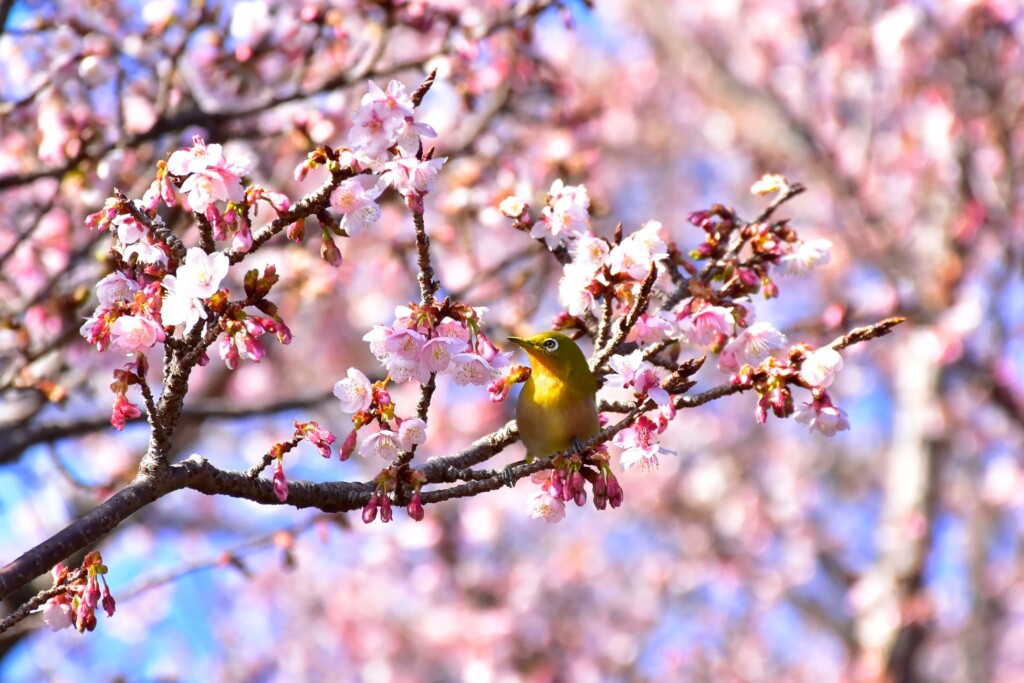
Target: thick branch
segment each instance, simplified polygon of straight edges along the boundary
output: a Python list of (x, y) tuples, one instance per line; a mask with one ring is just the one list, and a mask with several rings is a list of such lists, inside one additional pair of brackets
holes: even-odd
[(165, 477), (158, 481), (155, 477), (141, 473), (136, 479), (123, 489), (52, 537), (23, 554), (0, 570), (0, 599), (4, 599), (69, 556), (95, 542), (113, 529), (130, 515), (169, 492), (182, 487), (185, 481), (179, 478)]

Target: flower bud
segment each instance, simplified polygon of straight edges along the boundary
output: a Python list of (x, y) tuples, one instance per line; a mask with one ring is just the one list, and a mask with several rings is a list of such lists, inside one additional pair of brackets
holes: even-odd
[(305, 224), (304, 220), (299, 220), (290, 224), (286, 229), (286, 234), (287, 238), (295, 242), (300, 243), (304, 240), (305, 234)]
[(607, 486), (604, 478), (599, 474), (592, 485), (593, 491), (593, 500), (595, 507), (599, 510), (604, 510), (608, 501), (607, 490)]
[(377, 514), (378, 498), (376, 493), (371, 495), (369, 500), (362, 510), (362, 521), (366, 524), (373, 522), (376, 518)]
[(561, 497), (563, 494), (564, 485), (561, 471), (556, 469), (552, 474), (549, 487), (550, 492), (553, 497)]
[(104, 584), (102, 603), (103, 608), (108, 617), (112, 617), (114, 615), (116, 608), (116, 603), (107, 586)]
[(614, 475), (609, 472), (606, 477), (606, 484), (609, 503), (612, 508), (617, 508), (622, 504), (624, 496), (623, 490)]
[(587, 493), (585, 489), (581, 488), (574, 492), (573, 498), (577, 506), (581, 507), (585, 506), (587, 499)]
[(343, 260), (341, 253), (330, 234), (325, 230), (322, 235), (321, 256), (327, 263), (334, 267), (340, 266)]
[(421, 521), (424, 517), (424, 509), (420, 492), (418, 488), (414, 493), (407, 508), (409, 517), (416, 521)]
[(389, 499), (386, 494), (382, 494), (379, 499), (380, 507), (380, 517), (382, 522), (385, 523), (392, 521), (393, 515), (392, 507)]
[(357, 429), (353, 429), (346, 437), (340, 450), (339, 456), (341, 461), (345, 461), (350, 458), (353, 453), (354, 453), (357, 446)]
[(281, 459), (279, 457), (275, 463), (273, 478), (273, 489), (276, 496), (282, 503), (286, 501), (288, 497), (288, 483), (283, 468)]
[(770, 401), (767, 395), (762, 395), (759, 400), (755, 412), (755, 417), (758, 424), (765, 424), (767, 420), (768, 409), (770, 406)]

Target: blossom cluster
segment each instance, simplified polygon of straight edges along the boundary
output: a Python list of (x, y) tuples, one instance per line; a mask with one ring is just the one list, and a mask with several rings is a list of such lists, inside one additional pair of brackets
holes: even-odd
[(96, 613), (97, 608), (102, 607), (109, 618), (115, 613), (116, 604), (105, 578), (107, 570), (98, 551), (92, 551), (86, 555), (80, 569), (71, 571), (60, 562), (51, 571), (55, 588), (64, 588), (64, 590), (48, 600), (42, 610), (43, 620), (52, 631), (56, 631), (73, 626), (81, 632), (94, 630), (97, 624)]
[(590, 481), (593, 493), (593, 503), (597, 509), (604, 510), (609, 505), (615, 509), (623, 503), (624, 495), (621, 486), (608, 466), (608, 456), (605, 448), (601, 447), (587, 458), (596, 469), (583, 465), (581, 456), (556, 461), (552, 470), (538, 472), (531, 475), (531, 481), (539, 486), (528, 497), (528, 513), (530, 517), (552, 523), (557, 523), (565, 517), (565, 503), (572, 501), (582, 508), (588, 500), (584, 482)]
[(335, 436), (329, 431), (323, 428), (315, 421), (301, 423), (294, 419), (295, 432), (291, 440), (273, 445), (267, 457), (273, 459), (273, 467), (272, 482), (274, 494), (282, 504), (287, 501), (289, 493), (288, 481), (283, 466), (284, 455), (291, 450), (302, 441), (306, 441), (312, 444), (325, 459), (331, 459), (331, 446), (336, 440)]
[[(321, 257), (333, 266), (339, 266), (343, 258), (332, 236), (355, 237), (378, 222), (382, 214), (378, 199), (387, 188), (393, 188), (401, 195), (410, 209), (423, 212), (423, 198), (433, 190), (446, 158), (432, 158), (431, 152), (423, 153), (422, 138), (436, 138), (438, 133), (429, 125), (415, 120), (414, 111), (417, 104), (401, 82), (392, 80), (385, 90), (371, 80), (356, 113), (347, 139), (348, 147), (342, 148), (335, 162), (348, 176), (331, 191), (330, 204), (339, 217), (336, 225), (320, 216), (324, 226), (321, 237)], [(303, 180), (310, 170), (329, 161), (323, 150), (317, 150), (297, 167), (294, 174), (297, 180)], [(288, 233), (300, 241), (305, 232), (300, 221)]]
[[(346, 438), (341, 449), (341, 459), (348, 459), (356, 450), (365, 457), (374, 456), (391, 463), (404, 452), (409, 453), (426, 441), (426, 422), (420, 417), (399, 417), (387, 387), (388, 383), (415, 381), (425, 384), (438, 375), (449, 375), (458, 386), (488, 386), (493, 401), (503, 398), (513, 381), (522, 381), (526, 376), (522, 369), (509, 363), (510, 353), (501, 353), (480, 328), (484, 310), (447, 300), (395, 308), (395, 318), (390, 325), (377, 325), (363, 337), (387, 373), (384, 379), (373, 383), (360, 369), (348, 368), (345, 377), (335, 384), (334, 394), (339, 400), (342, 411), (352, 414), (353, 429)], [(382, 521), (390, 521), (392, 512), (388, 492), (393, 490), (394, 481), (385, 477), (362, 513), (366, 523), (377, 518), (378, 510)], [(423, 510), (417, 480), (408, 510), (413, 519), (423, 519)], [(359, 431), (372, 423), (377, 428), (360, 437)]]
[(389, 326), (377, 325), (363, 337), (369, 343), (371, 351), (386, 369), (391, 380), (400, 383), (410, 381), (427, 382), (431, 375), (450, 374), (458, 385), (487, 385), (500, 374), (501, 369), (509, 366), (511, 353), (501, 353), (479, 328), (484, 309), (475, 309), (462, 305), (441, 304), (431, 309), (425, 310), (417, 305), (400, 306), (395, 309), (395, 319)]
[[(757, 321), (753, 298), (757, 293), (769, 298), (778, 295), (775, 275), (802, 275), (814, 267), (828, 263), (831, 244), (826, 240), (802, 240), (786, 221), (746, 223), (721, 204), (689, 215), (689, 222), (704, 231), (704, 241), (685, 258), (660, 222), (651, 220), (625, 236), (619, 227), (611, 240), (594, 233), (589, 220), (590, 197), (584, 186), (568, 186), (557, 179), (549, 190), (539, 218), (531, 218), (528, 203), (517, 197), (506, 198), (499, 209), (521, 230), (566, 254), (558, 295), (565, 312), (556, 317), (556, 327), (594, 330), (598, 324), (606, 328), (605, 344), (633, 343), (630, 353), (611, 355), (596, 369), (604, 387), (632, 389), (637, 402), (650, 400), (658, 411), (656, 419), (642, 413), (613, 438), (623, 468), (653, 469), (661, 456), (671, 453), (658, 440), (676, 414), (671, 385), (672, 360), (656, 360), (661, 352), (687, 343), (717, 356), (718, 369), (731, 374), (731, 382), (754, 388), (759, 395), (756, 418), (763, 423), (769, 410), (779, 417), (792, 417), (827, 436), (848, 428), (846, 413), (834, 405), (825, 390), (842, 364), (839, 354), (829, 347), (813, 350), (803, 343), (790, 347), (786, 336), (769, 322)], [(550, 493), (558, 482), (548, 478), (531, 500), (531, 514), (550, 520), (560, 519), (564, 510)], [(751, 189), (757, 194), (790, 193), (792, 189), (782, 176), (766, 176)], [(813, 400), (795, 409), (790, 385), (811, 390)]]

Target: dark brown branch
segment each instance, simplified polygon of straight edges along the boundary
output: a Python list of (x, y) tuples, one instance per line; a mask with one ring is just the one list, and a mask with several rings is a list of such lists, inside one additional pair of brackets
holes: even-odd
[(153, 475), (141, 474), (123, 489), (49, 539), (29, 550), (0, 570), (0, 600), (5, 598), (71, 555), (90, 545), (109, 532), (133, 513), (171, 491), (184, 486), (184, 478), (163, 477), (159, 481)]
[(884, 336), (888, 334), (898, 325), (904, 322), (907, 318), (900, 316), (896, 316), (878, 322), (873, 324), (856, 328), (842, 336), (832, 341), (828, 346), (836, 350), (844, 349), (855, 344)]
[(647, 309), (654, 284), (657, 278), (657, 264), (652, 264), (649, 272), (642, 284), (631, 309), (625, 318), (620, 318), (617, 327), (615, 335), (594, 357), (591, 361), (591, 370), (595, 372), (599, 370), (624, 340), (641, 316)]
[(418, 275), (417, 279), (419, 284), (421, 296), (421, 304), (427, 306), (432, 304), (439, 285), (434, 279), (434, 271), (431, 264), (429, 252), (430, 242), (426, 232), (423, 213), (419, 211), (412, 211), (415, 228), (417, 255)]

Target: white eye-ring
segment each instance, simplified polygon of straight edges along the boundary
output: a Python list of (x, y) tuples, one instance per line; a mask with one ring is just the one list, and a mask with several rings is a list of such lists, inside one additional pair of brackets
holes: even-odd
[(559, 345), (558, 341), (553, 338), (548, 338), (543, 342), (543, 346), (550, 351), (555, 351), (558, 349)]

